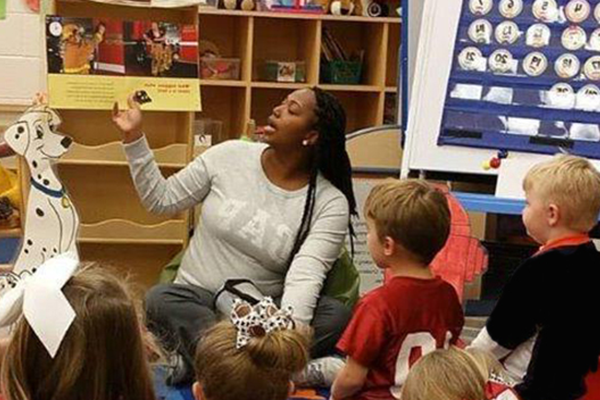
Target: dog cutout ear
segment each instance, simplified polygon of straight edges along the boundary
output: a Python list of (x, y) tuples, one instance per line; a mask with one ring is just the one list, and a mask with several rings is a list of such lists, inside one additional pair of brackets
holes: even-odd
[(29, 147), (30, 143), (30, 130), (27, 122), (19, 121), (7, 128), (4, 134), (4, 139), (10, 148), (17, 154), (23, 156), (27, 151)]
[(46, 107), (45, 111), (48, 113), (48, 124), (51, 130), (51, 131), (55, 132), (62, 122), (62, 121), (58, 113), (54, 110), (50, 108)]

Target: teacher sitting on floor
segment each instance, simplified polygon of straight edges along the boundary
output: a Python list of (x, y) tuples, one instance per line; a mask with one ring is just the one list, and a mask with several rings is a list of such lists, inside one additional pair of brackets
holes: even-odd
[(351, 166), (345, 147), (345, 113), (337, 98), (317, 88), (294, 91), (273, 109), (261, 143), (233, 140), (211, 147), (185, 168), (167, 179), (163, 177), (144, 136), (140, 106), (130, 97), (128, 111), (113, 110), (113, 121), (122, 132), (125, 150), (135, 185), (142, 202), (150, 212), (172, 214), (203, 204), (199, 224), (184, 255), (174, 284), (157, 285), (147, 294), (146, 307), (149, 329), (158, 336), (168, 350), (180, 353), (184, 367), (173, 372), (169, 380), (171, 384), (191, 382), (194, 350), (200, 334), (217, 320), (212, 298), (228, 279), (242, 278), (251, 280), (261, 293), (293, 308), (296, 321), (314, 327), (314, 339), (311, 354), (314, 359), (334, 353), (335, 344), (348, 322), (350, 311), (339, 301), (320, 294), (327, 275), (340, 253), (350, 222), (350, 214), (356, 215), (356, 205), (352, 189)]

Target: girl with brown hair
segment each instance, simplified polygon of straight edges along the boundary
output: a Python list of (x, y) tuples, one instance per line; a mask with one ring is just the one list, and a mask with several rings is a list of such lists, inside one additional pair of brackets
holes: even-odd
[[(75, 313), (74, 317), (54, 356), (50, 355), (45, 342), (38, 337), (27, 318), (20, 318), (11, 336), (2, 365), (0, 393), (8, 400), (154, 400), (155, 396), (147, 356), (142, 325), (139, 320), (138, 308), (126, 285), (102, 267), (97, 265), (87, 265), (75, 272), (62, 288), (62, 292)], [(45, 319), (59, 318), (51, 314), (57, 310), (47, 309)]]
[(307, 336), (296, 330), (289, 311), (276, 309), (269, 297), (254, 306), (240, 301), (232, 313), (232, 322), (226, 321), (221, 322), (209, 329), (199, 344), (196, 354), (195, 365), (197, 380), (193, 387), (194, 397), (198, 400), (285, 400), (294, 390), (291, 376), (305, 368), (309, 358)]

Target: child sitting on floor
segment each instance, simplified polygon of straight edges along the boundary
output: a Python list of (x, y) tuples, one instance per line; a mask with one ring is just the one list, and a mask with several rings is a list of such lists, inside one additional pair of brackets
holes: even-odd
[(597, 292), (600, 279), (600, 256), (588, 234), (597, 223), (600, 210), (600, 173), (586, 160), (580, 157), (561, 155), (533, 167), (526, 175), (523, 185), (527, 201), (522, 217), (528, 235), (541, 245), (540, 250), (520, 266), (506, 286), (485, 327), (473, 343), (474, 347), (489, 351), (504, 362), (513, 379), (523, 381), (514, 388), (524, 400), (575, 400), (586, 394), (585, 378), (588, 373), (597, 369), (600, 352), (600, 327), (596, 321), (599, 305)]
[(242, 301), (235, 306), (232, 315), (232, 321), (223, 321), (207, 331), (198, 345), (195, 362), (197, 381), (193, 386), (194, 397), (198, 400), (284, 400), (294, 391), (292, 376), (304, 368), (309, 360), (309, 345), (307, 337), (295, 330), (290, 310), (279, 310), (272, 302), (270, 298), (266, 298), (253, 307)]
[[(52, 278), (44, 280), (44, 290), (39, 290), (41, 286), (30, 280), (24, 290), (25, 314), (16, 324), (8, 343), (2, 365), (0, 394), (7, 400), (155, 400), (155, 395), (138, 310), (125, 284), (102, 267), (91, 265), (82, 267), (73, 274), (78, 262), (60, 255), (42, 265), (30, 279), (42, 276)], [(28, 297), (35, 300), (48, 296), (54, 306), (48, 310), (49, 303), (39, 304), (28, 304)], [(55, 336), (57, 326), (67, 329), (62, 341)], [(69, 306), (74, 312), (72, 322), (69, 322)], [(64, 295), (65, 303), (57, 302)], [(37, 290), (34, 295), (27, 290)], [(56, 281), (64, 284), (55, 286)]]
[(402, 400), (518, 400), (517, 394), (504, 382), (502, 366), (489, 354), (474, 350), (467, 351), (454, 347), (448, 349), (440, 349), (422, 357), (411, 369), (402, 391)]
[(338, 344), (338, 349), (347, 355), (347, 364), (339, 373), (333, 385), (332, 399), (398, 399), (410, 366), (420, 355), (457, 343), (464, 321), (463, 312), (456, 292), (451, 285), (434, 276), (429, 267), (430, 263), (445, 244), (450, 232), (450, 213), (445, 195), (426, 182), (418, 180), (394, 180), (376, 186), (368, 196), (364, 210), (368, 231), (367, 242), (371, 254), (378, 267), (389, 270), (392, 277), (381, 287), (370, 292), (359, 302), (352, 320)]

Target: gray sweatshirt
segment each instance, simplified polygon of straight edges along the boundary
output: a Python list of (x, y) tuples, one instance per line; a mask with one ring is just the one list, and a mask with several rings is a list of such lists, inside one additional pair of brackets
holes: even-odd
[(349, 214), (347, 201), (342, 193), (322, 176), (318, 176), (316, 200), (309, 234), (288, 270), (286, 264), (302, 218), (308, 187), (293, 191), (284, 190), (270, 182), (263, 170), (260, 159), (267, 145), (236, 140), (223, 143), (210, 148), (182, 170), (167, 179), (161, 175), (145, 137), (124, 146), (134, 183), (144, 206), (151, 212), (173, 214), (190, 208), (202, 202), (202, 211), (197, 229), (184, 256), (175, 283), (193, 284), (215, 293), (227, 278), (246, 278), (252, 280), (264, 295), (275, 297), (283, 295), (282, 304), (294, 306), (296, 320), (305, 323), (310, 323), (327, 273), (339, 255), (347, 230)]

